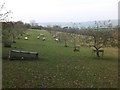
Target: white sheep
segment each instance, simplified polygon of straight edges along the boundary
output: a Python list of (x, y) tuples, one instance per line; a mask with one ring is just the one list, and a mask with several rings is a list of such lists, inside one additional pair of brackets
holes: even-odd
[(46, 39), (44, 36), (42, 40), (45, 41)]
[(60, 40), (57, 38), (54, 40), (58, 42)]
[(40, 34), (40, 36), (44, 36), (44, 34)]
[(76, 47), (80, 48), (80, 45), (76, 45)]
[(80, 47), (80, 45), (76, 45), (74, 49), (74, 51), (79, 51)]
[(28, 37), (25, 37), (25, 40), (28, 40)]
[(41, 37), (37, 36), (37, 40), (38, 39)]
[(56, 38), (56, 35), (53, 35), (53, 38)]

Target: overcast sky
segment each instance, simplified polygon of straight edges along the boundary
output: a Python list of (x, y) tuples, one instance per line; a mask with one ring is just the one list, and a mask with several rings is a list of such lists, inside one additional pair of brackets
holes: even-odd
[(100, 20), (117, 19), (118, 17), (118, 1), (120, 0), (0, 0), (0, 4), (4, 3), (5, 1), (5, 5), (8, 10), (12, 10), (13, 14), (12, 15), (13, 18), (11, 19), (14, 21), (22, 20), (24, 22), (30, 22), (31, 20), (35, 20), (37, 22), (78, 22), (91, 21)]

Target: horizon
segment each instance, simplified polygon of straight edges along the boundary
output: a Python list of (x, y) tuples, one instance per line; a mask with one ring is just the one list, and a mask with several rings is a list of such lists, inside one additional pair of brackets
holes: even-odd
[[(85, 28), (90, 27), (94, 27), (95, 25), (95, 21), (89, 21), (85, 22), (42, 22), (36, 23), (37, 25), (45, 27), (50, 26), (52, 27), (58, 25), (56, 26), (65, 27), (75, 27), (76, 28), (87, 27)], [(115, 20), (111, 20), (111, 23), (113, 27), (116, 27), (118, 25), (118, 21), (116, 18)], [(101, 20), (100, 23), (101, 21), (101, 25), (103, 25), (105, 21), (106, 22), (109, 20)], [(97, 22), (99, 22), (98, 20)], [(29, 24), (30, 24), (30, 23), (29, 22)]]

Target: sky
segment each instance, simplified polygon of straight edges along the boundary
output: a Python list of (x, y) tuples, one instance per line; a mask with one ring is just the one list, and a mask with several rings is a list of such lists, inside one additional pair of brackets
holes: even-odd
[(119, 0), (0, 0), (0, 6), (3, 3), (5, 3), (5, 6), (7, 10), (11, 10), (13, 13), (11, 14), (12, 18), (9, 20), (16, 21), (20, 21), (18, 20), (29, 23), (30, 21), (35, 20), (37, 22), (84, 22), (89, 21), (102, 20), (117, 19), (118, 17), (118, 4)]

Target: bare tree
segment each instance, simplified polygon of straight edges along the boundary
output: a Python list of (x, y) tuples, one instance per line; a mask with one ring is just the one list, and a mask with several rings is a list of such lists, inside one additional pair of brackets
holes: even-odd
[[(7, 10), (5, 6), (5, 4), (4, 2), (1, 6), (0, 4), (0, 22), (4, 22), (9, 20), (10, 17), (9, 17), (12, 12), (11, 10)], [(12, 17), (11, 16), (11, 18), (12, 18)]]
[(93, 47), (96, 49), (96, 53), (97, 57), (100, 57), (99, 50), (108, 44), (113, 38), (112, 39), (112, 34), (111, 30), (112, 24), (109, 22), (111, 22), (109, 19), (108, 23), (107, 21), (105, 25), (105, 22), (102, 26), (101, 24), (103, 24), (101, 22), (97, 22), (95, 21), (96, 28), (93, 28), (95, 29), (91, 31), (93, 32), (90, 32), (94, 39), (94, 43)]
[(35, 20), (31, 20), (30, 23), (31, 27), (34, 28), (38, 27), (38, 22), (37, 24)]
[(61, 39), (64, 43), (64, 46), (67, 47), (68, 47), (68, 36), (67, 32), (62, 32), (61, 35)]

